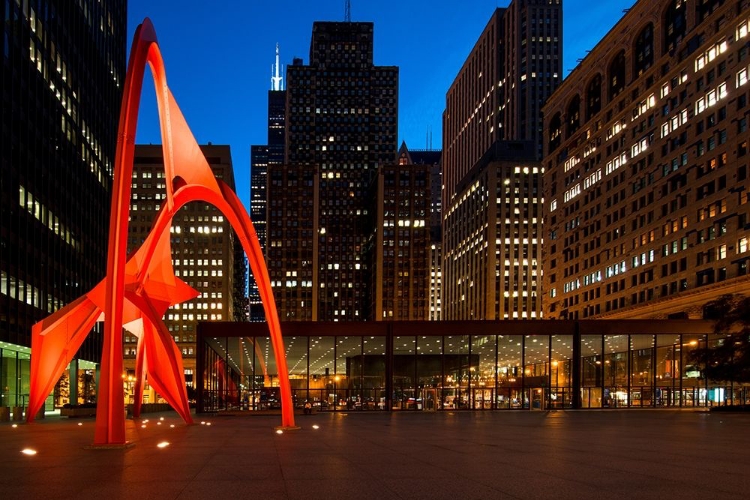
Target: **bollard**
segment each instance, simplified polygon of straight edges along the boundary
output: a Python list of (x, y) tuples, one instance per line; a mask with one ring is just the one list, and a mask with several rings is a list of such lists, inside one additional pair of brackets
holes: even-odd
[(13, 421), (22, 421), (23, 419), (24, 408), (19, 406), (12, 408), (13, 418), (12, 416)]

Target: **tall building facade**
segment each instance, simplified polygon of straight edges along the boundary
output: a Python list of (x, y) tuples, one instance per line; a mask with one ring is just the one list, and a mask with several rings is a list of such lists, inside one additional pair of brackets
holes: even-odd
[(362, 320), (369, 307), (370, 277), (364, 255), (368, 237), (367, 227), (370, 214), (367, 191), (380, 165), (395, 164), (397, 145), (398, 67), (373, 65), (373, 23), (314, 22), (309, 66), (298, 59), (287, 70), (286, 111), (286, 148), (284, 166), (268, 165), (268, 231), (267, 250), (269, 271), (280, 316), (284, 320), (320, 320), (333, 321)]
[(440, 151), (409, 151), (404, 142), (399, 151), (398, 164), (383, 165), (378, 168), (378, 174), (370, 186), (370, 217), (369, 237), (365, 250), (366, 259), (364, 263), (369, 270), (370, 278), (369, 308), (365, 317), (376, 321), (403, 320), (429, 320), (431, 270), (430, 249), (432, 241), (430, 219), (432, 207), (432, 191), (431, 175), (435, 164), (439, 164)]
[[(92, 289), (105, 275), (111, 184), (126, 54), (126, 2), (101, 2), (90, 0), (68, 1), (4, 1), (1, 43), (2, 49), (0, 162), (0, 406), (21, 406), (21, 394), (28, 394), (28, 364), (32, 325)], [(77, 358), (97, 362), (101, 354), (101, 340), (97, 328), (78, 352)], [(76, 402), (75, 390), (71, 388), (70, 401)], [(73, 377), (77, 376), (74, 360)]]
[[(261, 248), (266, 256), (267, 224), (267, 181), (269, 164), (278, 167), (284, 164), (286, 136), (285, 122), (286, 106), (286, 92), (284, 88), (279, 59), (279, 48), (277, 44), (276, 51), (276, 61), (272, 72), (271, 83), (272, 88), (268, 92), (268, 106), (267, 145), (251, 145), (251, 217), (256, 230)], [(257, 285), (253, 276), (250, 276), (248, 293), (250, 321), (265, 321), (265, 315)]]
[(562, 81), (562, 0), (513, 0), (508, 7), (496, 9), (448, 91), (446, 97), (446, 108), (443, 115), (443, 163), (445, 190), (443, 201), (444, 207), (455, 197), (455, 187), (497, 140), (530, 141), (537, 143), (537, 160), (542, 158), (542, 105)]
[(443, 295), (443, 313), (446, 319), (459, 320), (484, 319), (536, 319), (541, 317), (541, 259), (543, 235), (542, 220), (542, 174), (540, 164), (535, 158), (535, 143), (499, 141), (484, 156), (457, 187), (458, 201), (453, 203), (444, 217), (446, 230), (443, 237), (446, 261), (446, 278)]
[(442, 320), (442, 294), (443, 290), (442, 281), (442, 194), (443, 187), (442, 166), (442, 149), (438, 158), (434, 159), (430, 170), (431, 200), (430, 226), (431, 230), (430, 261), (430, 311), (428, 319), (434, 321)]
[(750, 8), (749, 0), (723, 1), (641, 0), (618, 22), (549, 100), (545, 108), (545, 196), (548, 204), (545, 219), (545, 314), (553, 318), (701, 316), (701, 305), (724, 293), (750, 293), (748, 230), (748, 92)]
[[(443, 319), (489, 319), (509, 317), (541, 317), (541, 303), (536, 297), (542, 263), (535, 257), (542, 243), (541, 224), (541, 208), (531, 206), (543, 203), (541, 190), (542, 116), (541, 105), (560, 83), (562, 76), (562, 0), (513, 0), (508, 7), (496, 9), (446, 95), (446, 108), (443, 115), (443, 308)], [(518, 276), (519, 289), (508, 289), (514, 275), (524, 269), (530, 274), (528, 280)]]
[[(244, 254), (235, 252), (237, 246), (241, 247), (234, 234), (230, 224), (218, 209), (204, 202), (191, 202), (179, 210), (173, 220), (170, 239), (175, 275), (201, 293), (197, 298), (171, 307), (165, 315), (164, 322), (182, 354), (187, 385), (192, 386), (195, 364), (196, 346), (196, 326), (199, 321), (235, 321), (234, 310), (237, 296), (243, 297), (246, 277), (234, 275), (237, 267), (242, 267), (242, 262), (236, 264), (234, 259), (244, 258)], [(131, 210), (127, 251), (132, 252), (142, 245), (166, 197), (165, 177), (162, 145), (136, 145), (133, 170)], [(200, 147), (215, 176), (235, 189), (233, 168), (229, 146), (208, 144)], [(124, 338), (124, 368), (129, 371), (135, 370), (137, 338), (126, 331)]]
[(429, 197), (429, 223), (430, 236), (427, 256), (429, 257), (428, 314), (426, 320), (437, 321), (442, 319), (441, 309), (442, 305), (442, 151), (433, 149), (417, 150), (410, 150), (404, 141), (399, 150), (398, 165), (406, 165), (427, 166), (429, 170), (429, 193), (424, 195)]

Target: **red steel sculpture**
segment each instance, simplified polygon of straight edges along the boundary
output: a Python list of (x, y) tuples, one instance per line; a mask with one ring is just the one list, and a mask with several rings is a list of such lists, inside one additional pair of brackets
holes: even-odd
[[(123, 327), (137, 335), (136, 376), (134, 416), (139, 415), (144, 376), (187, 423), (192, 423), (186, 393), (181, 354), (161, 319), (168, 308), (197, 296), (198, 292), (176, 277), (172, 267), (169, 231), (173, 217), (182, 206), (191, 201), (205, 201), (219, 209), (234, 229), (247, 256), (263, 302), (278, 370), (282, 411), (282, 427), (294, 428), (294, 419), (285, 353), (278, 316), (267, 270), (252, 222), (235, 193), (221, 180), (214, 176), (167, 85), (165, 70), (154, 29), (148, 18), (136, 30), (128, 66), (118, 131), (109, 237), (107, 277), (88, 293), (35, 325), (32, 330), (31, 378), (27, 421), (32, 421), (55, 384), (100, 316), (104, 314), (104, 340), (97, 403), (94, 445), (118, 445), (125, 444), (122, 333)], [(148, 236), (141, 247), (130, 257), (126, 258), (134, 143), (140, 99), (146, 62), (150, 68), (155, 83), (163, 146), (167, 196)]]

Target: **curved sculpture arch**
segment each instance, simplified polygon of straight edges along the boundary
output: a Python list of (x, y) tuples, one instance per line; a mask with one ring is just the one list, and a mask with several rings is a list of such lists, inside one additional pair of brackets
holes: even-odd
[[(136, 29), (127, 71), (118, 131), (110, 221), (107, 277), (90, 292), (34, 326), (32, 334), (32, 360), (30, 397), (27, 418), (31, 422), (52, 387), (102, 312), (104, 316), (104, 340), (96, 416), (95, 445), (125, 444), (122, 372), (122, 330), (124, 324), (135, 325), (138, 337), (136, 394), (140, 391), (145, 366), (151, 383), (180, 414), (187, 423), (191, 422), (187, 401), (180, 353), (161, 320), (168, 307), (197, 296), (197, 292), (173, 275), (169, 242), (169, 226), (176, 212), (186, 203), (199, 200), (210, 203), (222, 212), (237, 234), (258, 285), (265, 311), (279, 374), (283, 427), (295, 427), (288, 372), (278, 316), (266, 267), (252, 222), (237, 196), (225, 183), (214, 176), (167, 85), (165, 70), (153, 26), (148, 18)], [(141, 247), (127, 262), (127, 240), (135, 137), (142, 85), (147, 62), (155, 84), (163, 148), (167, 196), (151, 231)]]

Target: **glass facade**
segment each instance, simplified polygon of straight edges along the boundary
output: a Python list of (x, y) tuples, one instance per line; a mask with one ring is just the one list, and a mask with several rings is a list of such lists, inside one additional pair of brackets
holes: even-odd
[[(28, 403), (30, 384), (30, 368), (31, 348), (0, 341), (0, 407), (25, 409)], [(74, 359), (65, 370), (45, 402), (43, 411), (53, 411), (62, 407), (67, 404), (95, 403), (97, 388), (97, 364), (87, 361)]]
[[(701, 367), (689, 363), (689, 351), (717, 340), (708, 321), (653, 321), (648, 329), (643, 322), (614, 321), (580, 322), (461, 322), (330, 323), (314, 324), (315, 334), (298, 335), (306, 324), (283, 324), (282, 330), (294, 330), (295, 336), (284, 337), (295, 408), (302, 408), (308, 400), (317, 411), (388, 410), (545, 410), (579, 408), (691, 407), (746, 403), (750, 394), (747, 386), (734, 383), (712, 383), (701, 377)], [(272, 348), (262, 325), (215, 325), (199, 324), (201, 373), (198, 383), (198, 409), (203, 411), (272, 409), (280, 407), (277, 375)], [(366, 324), (367, 335), (359, 334)]]
[(24, 407), (29, 391), (30, 349), (25, 347), (15, 345), (3, 342), (0, 342), (0, 407)]

